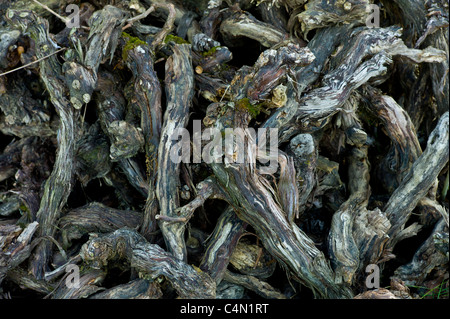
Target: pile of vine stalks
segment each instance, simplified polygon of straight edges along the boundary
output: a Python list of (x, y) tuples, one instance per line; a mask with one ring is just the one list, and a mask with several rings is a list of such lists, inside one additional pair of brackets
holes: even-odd
[(109, 299), (209, 298), (328, 299), (343, 298), (376, 299), (448, 298), (449, 222), (448, 192), (449, 182), (449, 118), (448, 1), (435, 0), (212, 0), (208, 1), (170, 0), (13, 0), (0, 3), (0, 298)]

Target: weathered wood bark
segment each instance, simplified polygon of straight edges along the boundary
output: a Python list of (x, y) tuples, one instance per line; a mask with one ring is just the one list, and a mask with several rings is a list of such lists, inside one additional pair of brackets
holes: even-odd
[(31, 245), (31, 240), (38, 227), (38, 223), (36, 222), (31, 223), (23, 230), (18, 226), (12, 224), (8, 225), (0, 226), (0, 247), (1, 251), (0, 256), (0, 284), (3, 280), (9, 270), (15, 268), (30, 256), (32, 248)]
[(87, 205), (70, 211), (59, 220), (59, 225), (63, 238), (63, 242), (66, 247), (70, 246), (70, 242), (80, 238), (84, 235), (91, 233), (108, 233), (124, 227), (137, 228), (142, 224), (143, 214), (139, 212), (114, 209), (99, 203), (94, 202)]
[(101, 62), (105, 58), (110, 57), (111, 60), (118, 43), (118, 38), (121, 33), (122, 26), (124, 26), (128, 13), (116, 7), (107, 5), (101, 10), (95, 12), (90, 19), (91, 26), (88, 39), (87, 49), (84, 60), (84, 65), (91, 71), (94, 79), (96, 79), (96, 73)]
[(108, 138), (104, 135), (98, 122), (88, 128), (85, 126), (83, 134), (76, 143), (75, 149), (75, 158), (76, 174), (77, 178), (83, 186), (87, 186), (89, 182), (98, 178), (103, 178), (111, 172), (112, 164), (109, 154), (109, 147)]
[(349, 177), (349, 189), (350, 195), (346, 202), (340, 206), (338, 210), (334, 213), (331, 223), (331, 228), (328, 237), (330, 260), (336, 275), (336, 281), (342, 280), (350, 285), (354, 279), (355, 274), (359, 266), (359, 250), (354, 238), (353, 228), (355, 218), (360, 210), (364, 209), (367, 204), (370, 195), (369, 178), (368, 146), (362, 146), (353, 148), (348, 159), (349, 163), (348, 173)]
[(77, 299), (86, 298), (91, 295), (99, 291), (103, 290), (103, 288), (99, 287), (106, 275), (104, 271), (99, 269), (90, 269), (81, 274), (80, 273), (79, 283), (79, 287), (70, 287), (64, 284), (61, 285), (51, 293), (51, 299)]
[[(418, 158), (423, 153), (417, 137), (416, 129), (409, 116), (403, 109), (393, 98), (382, 94), (381, 91), (369, 86), (361, 88), (364, 93), (368, 98), (370, 106), (370, 112), (383, 123), (384, 130), (391, 140), (391, 146), (388, 152), (377, 166), (377, 171), (376, 176), (381, 181), (384, 188), (391, 193), (395, 190)], [(422, 216), (425, 226), (433, 216), (428, 217), (438, 204), (433, 190), (437, 187), (437, 179), (435, 183), (431, 188), (429, 194), (424, 198), (418, 202), (417, 207), (418, 211)]]
[(412, 165), (422, 153), (422, 150), (418, 140), (416, 130), (408, 114), (396, 102), (392, 97), (381, 94), (381, 92), (367, 85), (364, 89), (367, 93), (370, 99), (372, 110), (377, 118), (382, 121), (386, 133), (390, 138), (392, 142), (392, 147), (377, 168), (377, 176), (383, 183), (385, 188), (390, 192), (396, 189), (403, 178), (405, 173), (408, 172)]
[(207, 247), (202, 260), (199, 266), (202, 270), (206, 272), (214, 279), (217, 284), (221, 282), (228, 265), (232, 252), (241, 236), (245, 228), (245, 224), (238, 218), (231, 207), (221, 214), (216, 224), (216, 226), (208, 241)]
[[(171, 138), (178, 135), (177, 129), (185, 128), (187, 124), (189, 108), (191, 104), (194, 91), (192, 63), (190, 53), (190, 46), (183, 44), (173, 46), (173, 55), (167, 60), (166, 67), (166, 75), (165, 79), (166, 89), (167, 106), (164, 118), (158, 154), (158, 172), (156, 184), (156, 192), (159, 203), (161, 216), (177, 217), (176, 210), (179, 206), (179, 163), (176, 163), (171, 157), (175, 143), (178, 143)], [(181, 223), (171, 223), (161, 220), (159, 224), (170, 252), (180, 260), (186, 260), (186, 251), (184, 239), (184, 229), (185, 225)]]
[(314, 138), (309, 134), (300, 134), (295, 136), (291, 139), (287, 153), (294, 161), (296, 179), (294, 183), (297, 185), (298, 193), (298, 216), (294, 217), (301, 218), (302, 214), (307, 208), (307, 203), (310, 198), (312, 190), (316, 184), (316, 172), (318, 156), (318, 150)]
[(293, 276), (311, 289), (320, 296), (335, 298), (351, 296), (351, 292), (335, 284), (332, 272), (328, 265), (322, 252), (317, 249), (309, 238), (295, 225), (289, 222), (285, 214), (274, 200), (266, 183), (262, 182), (262, 177), (251, 172), (251, 167), (230, 166), (226, 169), (220, 164), (211, 164), (219, 183), (223, 186), (227, 185), (227, 190), (233, 201), (231, 203), (239, 217), (254, 228), (266, 248), (278, 261), (282, 265), (288, 269)]
[(91, 299), (158, 299), (162, 297), (162, 293), (157, 283), (153, 282), (143, 279), (137, 279), (125, 284), (119, 285), (101, 292), (95, 294), (88, 297)]
[(267, 251), (264, 247), (261, 247), (258, 238), (256, 241), (256, 245), (249, 240), (249, 237), (246, 238), (238, 242), (230, 258), (230, 265), (232, 265), (235, 270), (242, 274), (252, 276), (259, 279), (266, 279), (273, 275), (276, 265), (276, 261)]
[(388, 243), (388, 247), (392, 247), (401, 239), (410, 236), (408, 233), (408, 228), (404, 228), (407, 221), (420, 199), (424, 197), (449, 159), (449, 146), (448, 142), (449, 134), (449, 114), (447, 111), (440, 119), (436, 127), (431, 134), (428, 140), (427, 147), (423, 153), (412, 166), (408, 173), (404, 178), (398, 188), (394, 191), (384, 209), (386, 215), (390, 221), (392, 226), (389, 230), (390, 239)]
[(206, 200), (211, 199), (219, 199), (226, 200), (226, 193), (224, 193), (222, 189), (218, 187), (217, 182), (214, 177), (208, 177), (203, 181), (197, 184), (195, 192), (196, 193), (195, 197), (192, 201), (185, 205), (176, 209), (175, 211), (180, 217), (174, 217), (158, 215), (157, 218), (168, 222), (174, 221), (186, 223), (193, 215), (196, 209), (200, 207), (204, 204)]
[(412, 261), (407, 264), (400, 266), (395, 272), (393, 276), (394, 278), (398, 278), (402, 280), (408, 285), (421, 285), (429, 273), (438, 267), (442, 267), (448, 263), (448, 224), (446, 224), (445, 219), (441, 218), (434, 228), (433, 231), (426, 241), (422, 244), (414, 255)]
[(235, 273), (233, 273), (227, 270), (224, 275), (224, 280), (228, 281), (228, 282), (244, 286), (244, 287), (253, 291), (259, 295), (264, 298), (271, 299), (286, 299), (286, 297), (271, 286), (267, 283), (253, 276), (246, 275), (242, 275)]
[(129, 109), (135, 109), (140, 111), (140, 126), (143, 132), (144, 138), (147, 169), (148, 191), (144, 215), (144, 220), (141, 229), (142, 233), (147, 236), (157, 230), (155, 217), (157, 213), (158, 205), (155, 192), (155, 182), (158, 169), (158, 151), (162, 122), (161, 97), (161, 89), (160, 84), (153, 66), (153, 53), (147, 45), (140, 45), (127, 51), (125, 46), (123, 50), (127, 57), (127, 63), (134, 76), (132, 80), (130, 81), (126, 90), (128, 93)]
[(22, 287), (26, 287), (26, 288), (44, 295), (48, 295), (55, 289), (55, 285), (49, 283), (44, 280), (39, 280), (22, 268), (20, 267), (16, 267), (9, 270), (7, 274), (7, 279)]
[[(20, 168), (16, 171), (14, 176), (19, 198), (26, 208), (26, 213), (21, 216), (20, 221), (26, 224), (35, 220), (38, 209), (39, 211), (41, 196), (41, 189), (42, 183), (48, 179), (52, 172), (55, 158), (54, 149), (55, 144), (47, 139), (34, 138), (34, 143), (28, 145), (26, 144), (22, 150), (20, 164)], [(40, 165), (36, 165), (36, 163), (40, 163)]]
[(4, 217), (12, 215), (12, 214), (20, 208), (21, 202), (18, 196), (12, 196), (8, 197), (3, 197), (2, 200), (2, 204), (0, 204), (0, 216)]
[(244, 37), (256, 40), (266, 47), (270, 47), (288, 39), (288, 34), (271, 26), (271, 25), (258, 20), (250, 14), (235, 8), (231, 8), (230, 16), (222, 21), (220, 25), (220, 32), (224, 38), (224, 42), (227, 46), (232, 45), (235, 38)]
[(143, 138), (137, 129), (133, 126), (124, 121), (125, 117), (126, 100), (123, 95), (123, 90), (118, 79), (113, 75), (107, 72), (98, 72), (98, 80), (95, 97), (99, 120), (104, 133), (110, 138), (110, 156), (113, 161), (118, 161), (119, 166), (121, 167), (128, 180), (143, 196), (147, 196), (148, 190), (148, 185), (140, 166), (136, 161), (132, 158), (141, 147), (140, 141), (144, 142)]
[[(75, 122), (78, 116), (72, 105), (66, 98), (66, 88), (60, 77), (62, 70), (57, 57), (53, 55), (40, 62), (40, 74), (57, 112), (60, 117), (60, 122), (57, 155), (52, 174), (46, 182), (39, 210), (36, 216), (40, 226), (38, 233), (39, 237), (53, 236), (56, 230), (54, 226), (69, 195), (72, 185), (74, 153), (74, 147), (77, 131)], [(28, 32), (36, 43), (36, 57), (41, 58), (57, 50), (57, 45), (50, 37), (48, 31), (48, 22), (29, 11), (20, 11), (8, 10), (7, 17), (12, 24), (24, 32)], [(42, 279), (51, 255), (51, 243), (43, 240), (36, 248), (31, 260), (31, 270), (38, 279)]]
[[(300, 23), (301, 31), (306, 40), (309, 31), (319, 28), (336, 25), (342, 21), (347, 21), (354, 24), (363, 24), (367, 18), (367, 6), (373, 1), (367, 0), (360, 0), (352, 2), (353, 3), (333, 0), (324, 2), (320, 0), (313, 0), (308, 2), (307, 6), (304, 11), (299, 14), (293, 14), (290, 18), (289, 25), (294, 29), (296, 20)], [(294, 8), (298, 8), (298, 3), (294, 3)]]
[[(279, 143), (286, 141), (299, 131), (308, 132), (319, 130), (327, 124), (331, 116), (337, 113), (350, 96), (351, 92), (372, 79), (386, 74), (388, 65), (392, 63), (391, 56), (406, 56), (417, 61), (439, 62), (445, 60), (445, 52), (432, 50), (427, 54), (420, 50), (412, 51), (405, 47), (403, 43), (399, 38), (400, 34), (398, 28), (389, 28), (359, 29), (350, 32), (345, 50), (341, 50), (330, 63), (337, 66), (322, 79), (323, 86), (313, 90), (300, 99), (294, 92), (290, 94), (288, 89), (288, 103), (272, 115), (262, 126), (266, 128), (279, 128)], [(362, 62), (367, 57), (373, 57), (366, 61)], [(369, 42), (374, 44), (370, 46)]]
[[(291, 222), (274, 197), (275, 192), (271, 187), (269, 182), (255, 170), (256, 152), (250, 147), (251, 137), (244, 133), (243, 137), (246, 153), (244, 164), (230, 164), (226, 165), (214, 162), (210, 164), (219, 183), (231, 199), (229, 203), (240, 218), (254, 228), (266, 248), (292, 275), (314, 291), (318, 296), (335, 298), (351, 296), (351, 292), (346, 288), (335, 284), (333, 272), (329, 267), (322, 252), (318, 250), (304, 232)], [(311, 61), (308, 50), (298, 52), (298, 57), (284, 55), (283, 47), (274, 52), (273, 50), (261, 55), (260, 60), (256, 62), (254, 71), (246, 70), (242, 78), (238, 75), (233, 82), (235, 86), (230, 88), (230, 92), (236, 100), (241, 99), (247, 95), (257, 102), (259, 97), (265, 96), (263, 91), (255, 89), (256, 85), (251, 85), (248, 90), (245, 82), (252, 78), (247, 74), (257, 74), (261, 70), (265, 70), (272, 76), (267, 76), (265, 82), (277, 83), (274, 79), (280, 80), (286, 74), (269, 73), (273, 67), (278, 65), (279, 61), (286, 58), (294, 64), (307, 63)], [(249, 111), (245, 108), (239, 107), (234, 110), (232, 122), (235, 127), (245, 128), (250, 118)], [(263, 58), (266, 56), (276, 56), (272, 61)], [(216, 126), (221, 124), (220, 119), (216, 122)], [(301, 53), (305, 54), (302, 59)]]
[[(414, 0), (410, 1), (396, 0), (391, 2), (383, 1), (383, 3), (392, 13), (389, 19), (401, 24), (405, 31), (404, 38), (407, 46), (417, 48), (430, 46), (445, 51), (447, 58), (439, 64), (432, 64), (423, 66), (418, 69), (413, 66), (398, 66), (403, 69), (400, 75), (401, 79), (401, 84), (406, 93), (405, 109), (407, 110), (417, 128), (421, 124), (423, 120), (432, 120), (426, 113), (430, 108), (422, 105), (425, 101), (433, 99), (427, 90), (431, 87), (437, 108), (431, 108), (431, 114), (436, 114), (441, 115), (447, 111), (448, 107), (449, 96), (448, 81), (445, 80), (448, 74), (448, 32), (444, 30), (448, 27), (448, 6), (441, 1), (430, 1)], [(409, 87), (414, 87), (411, 93), (407, 92)], [(423, 96), (428, 96), (424, 99), (423, 100)]]
[(421, 227), (416, 222), (405, 228), (405, 225), (419, 201), (426, 196), (429, 190), (433, 185), (437, 176), (448, 161), (448, 143), (444, 142), (448, 137), (448, 112), (440, 120), (428, 141), (427, 147), (423, 153), (414, 163), (403, 179), (399, 186), (392, 194), (385, 206), (383, 212), (378, 209), (372, 211), (362, 210), (356, 218), (355, 222), (354, 233), (355, 238), (360, 251), (360, 268), (370, 263), (381, 263), (393, 258), (392, 251), (396, 244), (403, 239), (414, 236)]
[(261, 15), (262, 21), (270, 24), (279, 30), (287, 33), (288, 29), (288, 17), (286, 11), (281, 7), (275, 6), (271, 6), (267, 3), (263, 2), (258, 5), (259, 12)]
[(392, 292), (387, 289), (383, 288), (379, 288), (379, 289), (370, 290), (360, 294), (359, 294), (353, 298), (356, 299), (376, 299), (374, 300), (382, 299), (380, 300), (387, 299), (398, 299)]
[(440, 63), (427, 65), (430, 71), (430, 76), (434, 95), (436, 99), (437, 107), (437, 113), (440, 115), (444, 114), (448, 109), (449, 101), (449, 83), (448, 79), (449, 61), (449, 41), (448, 28), (449, 24), (448, 17), (449, 10), (442, 1), (429, 1), (426, 3), (430, 18), (427, 22), (426, 29), (424, 36), (427, 36), (424, 42), (424, 46), (430, 46), (445, 51), (446, 55), (446, 59)]
[[(29, 136), (36, 136), (47, 137), (56, 135), (58, 123), (56, 118), (52, 118), (50, 109), (32, 97), (32, 93), (27, 87), (21, 77), (11, 74), (5, 84), (5, 92), (0, 95), (0, 108), (3, 114), (0, 117), (0, 131), (4, 134), (17, 136), (21, 138)], [(17, 30), (13, 30), (16, 32), (21, 33)]]
[[(448, 140), (448, 5), (440, 0), (348, 1), (298, 0), (180, 1), (176, 0), (112, 1), (88, 1), (80, 5), (80, 28), (67, 28), (65, 6), (74, 1), (28, 1), (0, 2), (0, 97), (0, 298), (29, 295), (60, 299), (201, 298), (229, 297), (300, 298), (304, 295), (322, 298), (416, 298), (420, 289), (405, 285), (442, 286), (448, 276)], [(383, 281), (391, 279), (389, 290), (380, 288), (366, 293), (366, 265), (376, 264), (382, 269)], [(383, 5), (381, 27), (369, 27), (370, 4)], [(421, 244), (411, 240), (404, 251), (399, 243), (421, 231), (431, 233)], [(68, 267), (79, 266), (80, 287), (69, 284)]]
[(158, 276), (162, 275), (169, 280), (178, 293), (181, 298), (213, 298), (215, 294), (215, 283), (206, 273), (183, 262), (156, 245), (150, 244), (142, 236), (132, 229), (123, 228), (107, 235), (90, 239), (83, 247), (81, 253), (82, 258), (96, 268), (102, 267), (107, 265), (109, 261), (121, 259), (126, 261), (139, 272), (141, 276), (154, 281)]
[(30, 138), (25, 138), (10, 144), (5, 148), (0, 156), (0, 181), (3, 181), (13, 176), (16, 172), (19, 167), (18, 163), (21, 158), (22, 151), (26, 144), (30, 143), (34, 140), (31, 136)]

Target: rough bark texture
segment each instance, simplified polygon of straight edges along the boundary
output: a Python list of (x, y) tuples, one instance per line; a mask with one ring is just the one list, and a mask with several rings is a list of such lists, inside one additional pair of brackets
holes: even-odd
[[(171, 158), (171, 153), (176, 143), (171, 137), (178, 133), (176, 131), (187, 126), (189, 108), (192, 102), (193, 92), (193, 75), (192, 64), (190, 54), (190, 47), (187, 45), (177, 45), (173, 47), (173, 54), (166, 63), (166, 76), (165, 80), (166, 86), (167, 108), (164, 117), (160, 146), (158, 152), (158, 176), (156, 184), (156, 191), (160, 209), (160, 216), (164, 216), (173, 217), (178, 216), (175, 211), (180, 205), (178, 189), (180, 185), (179, 177), (179, 163), (174, 162)], [(184, 225), (181, 223), (171, 223), (165, 222), (162, 218), (160, 225), (162, 231), (167, 245), (172, 253), (181, 260), (187, 260), (184, 239)]]
[[(68, 28), (66, 6), (78, 1), (0, 1), (0, 298), (32, 296), (39, 298), (74, 299), (247, 298), (352, 298), (387, 299), (431, 297), (433, 290), (448, 298), (448, 191), (449, 187), (448, 36), (448, 3), (438, 0), (329, 0), (193, 1), (189, 0), (87, 1), (79, 5), (79, 26)], [(367, 270), (377, 266), (381, 273), (381, 288), (368, 291)], [(373, 4), (381, 7), (380, 25), (373, 27), (367, 19)]]

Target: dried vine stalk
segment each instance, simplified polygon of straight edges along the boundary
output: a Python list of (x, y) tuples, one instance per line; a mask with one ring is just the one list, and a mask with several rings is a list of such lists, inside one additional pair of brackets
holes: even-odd
[(31, 240), (38, 227), (37, 221), (29, 224), (23, 231), (19, 226), (11, 225), (0, 226), (0, 285), (10, 269), (14, 269), (16, 267), (29, 257), (32, 249)]
[(449, 149), (447, 141), (448, 137), (448, 112), (442, 116), (433, 132), (429, 137), (427, 147), (421, 156), (416, 160), (403, 179), (398, 188), (394, 191), (385, 207), (383, 213), (378, 209), (371, 211), (364, 209), (360, 211), (356, 217), (353, 235), (360, 252), (360, 270), (364, 266), (370, 263), (380, 263), (390, 259), (393, 257), (391, 253), (396, 244), (401, 240), (415, 235), (421, 227), (415, 223), (405, 228), (405, 225), (409, 218), (412, 211), (421, 199), (425, 197), (429, 190), (433, 185), (437, 176), (448, 161)]
[(354, 237), (359, 235), (353, 232), (354, 220), (360, 210), (364, 209), (368, 202), (370, 194), (369, 179), (368, 146), (362, 146), (353, 148), (348, 159), (349, 163), (348, 176), (349, 174), (349, 187), (350, 195), (346, 202), (342, 204), (334, 214), (331, 223), (331, 228), (328, 237), (330, 260), (336, 275), (336, 280), (342, 280), (351, 286), (356, 273), (359, 268), (359, 250)]
[(449, 146), (448, 142), (449, 136), (449, 113), (447, 112), (442, 116), (428, 139), (427, 147), (422, 154), (413, 165), (402, 181), (398, 188), (394, 191), (384, 209), (387, 217), (390, 221), (392, 225), (388, 232), (390, 239), (388, 243), (388, 247), (392, 247), (400, 240), (411, 235), (405, 225), (417, 203), (424, 197), (449, 159)]
[(111, 144), (109, 154), (112, 161), (118, 161), (119, 166), (121, 167), (129, 182), (145, 197), (148, 193), (148, 185), (144, 175), (139, 165), (133, 157), (141, 147), (143, 143), (143, 138), (136, 127), (125, 122), (126, 101), (119, 80), (112, 74), (108, 72), (98, 72), (98, 81), (95, 93), (95, 98), (100, 124), (104, 132), (109, 138)]
[(142, 233), (148, 236), (156, 230), (156, 222), (155, 217), (158, 208), (155, 193), (155, 183), (157, 172), (157, 166), (158, 150), (160, 138), (162, 121), (161, 98), (161, 89), (160, 84), (153, 66), (154, 62), (153, 56), (154, 54), (148, 46), (144, 45), (139, 45), (125, 52), (127, 57), (127, 64), (133, 75), (133, 79), (130, 81), (126, 90), (128, 97), (128, 107), (140, 111), (140, 126), (143, 132), (147, 167), (147, 171), (148, 189), (146, 205), (144, 211), (144, 222), (141, 227)]
[[(215, 298), (217, 284), (227, 280), (269, 299), (286, 297), (262, 280), (272, 275), (276, 263), (286, 272), (288, 282), (293, 278), (312, 290), (317, 298), (351, 298), (363, 289), (366, 264), (381, 264), (395, 257), (392, 252), (398, 242), (416, 234), (423, 227), (434, 227), (429, 238), (417, 250), (412, 260), (395, 271), (390, 290), (361, 294), (357, 298), (398, 297), (399, 278), (411, 284), (422, 285), (431, 274), (443, 277), (448, 259), (448, 212), (438, 201), (448, 190), (448, 119), (447, 103), (448, 99), (448, 8), (441, 0), (382, 1), (386, 20), (404, 27), (365, 28), (364, 24), (371, 0), (339, 1), (303, 0), (211, 1), (201, 17), (194, 15), (190, 1), (148, 0), (122, 5), (81, 5), (81, 28), (60, 30), (53, 38), (45, 21), (29, 11), (8, 10), (6, 21), (13, 30), (0, 31), (0, 67), (8, 77), (0, 76), (0, 131), (20, 137), (0, 154), (0, 180), (7, 186), (15, 178), (14, 189), (0, 196), (0, 282), (5, 279), (50, 298), (160, 298), (173, 291), (166, 279), (182, 298)], [(207, 110), (202, 123), (205, 127), (245, 129), (252, 125), (278, 129), (277, 172), (266, 175), (264, 161), (270, 157), (252, 144), (257, 138), (248, 132), (238, 131), (244, 142), (244, 163), (205, 163), (181, 166), (172, 159), (179, 142), (172, 140), (178, 128), (186, 128), (190, 116), (198, 119)], [(77, 199), (93, 203), (79, 207), (68, 207), (68, 215), (60, 216), (76, 178), (84, 191), (94, 181), (112, 186), (117, 194), (102, 186), (107, 193)], [(228, 202), (207, 240), (212, 215), (193, 216), (200, 207), (203, 213), (212, 198)], [(246, 39), (259, 42), (261, 54), (254, 65), (238, 67), (241, 50), (246, 50)], [(104, 280), (114, 266), (131, 273), (130, 282), (104, 290)], [(86, 263), (81, 269), (80, 288), (64, 285), (66, 266), (80, 263), (82, 256)], [(47, 94), (22, 80), (24, 74), (42, 78)], [(241, 239), (247, 225), (256, 231), (257, 246)], [(97, 112), (87, 109), (78, 131), (78, 110), (93, 100)], [(160, 61), (167, 59), (165, 83), (160, 82)], [(377, 136), (381, 127), (391, 145), (380, 145)], [(419, 212), (419, 222), (406, 227), (413, 210)], [(92, 236), (79, 252), (79, 244), (86, 234), (101, 233)], [(139, 23), (157, 18), (163, 28)], [(430, 137), (424, 153), (420, 146), (422, 135)], [(41, 0), (57, 12), (58, 4), (53, 0)], [(53, 160), (53, 140), (58, 152), (50, 179)], [(348, 177), (341, 180), (339, 167), (348, 169)], [(164, 239), (168, 252), (153, 244)], [(23, 261), (31, 262), (31, 273), (25, 273)], [(58, 116), (45, 104), (49, 96)], [(301, 38), (306, 38), (315, 31), (306, 48)], [(22, 231), (20, 226), (36, 219), (42, 224), (31, 223)], [(61, 253), (52, 255), (52, 243), (56, 244)], [(24, 5), (27, 1), (17, 0), (10, 8)], [(207, 6), (204, 0), (196, 10), (198, 14)], [(440, 120), (434, 131), (428, 136), (436, 118)], [(376, 173), (375, 179), (369, 182), (369, 171)], [(162, 107), (164, 86), (167, 108)], [(26, 205), (26, 214), (16, 217)], [(142, 13), (132, 17), (130, 9)], [(380, 148), (388, 151), (379, 158)], [(55, 55), (65, 49), (64, 57)], [(9, 6), (0, 3), (0, 11)]]
[(382, 121), (386, 133), (390, 138), (392, 142), (392, 146), (388, 153), (380, 164), (377, 169), (377, 175), (384, 184), (385, 188), (390, 192), (396, 189), (403, 178), (405, 173), (408, 172), (412, 165), (422, 153), (422, 150), (418, 140), (416, 130), (409, 116), (396, 102), (391, 96), (383, 95), (380, 91), (369, 86), (363, 88), (369, 98), (371, 105), (371, 109), (377, 118)]
[(310, 288), (320, 296), (331, 298), (343, 298), (352, 296), (350, 291), (334, 282), (334, 275), (327, 262), (322, 252), (317, 249), (309, 237), (294, 224), (289, 221), (286, 215), (273, 197), (272, 193), (268, 186), (268, 182), (249, 165), (230, 165), (226, 167), (221, 164), (210, 164), (218, 181), (225, 189), (232, 201), (230, 202), (240, 219), (252, 226), (256, 231), (266, 249), (297, 279)]
[[(330, 63), (336, 65), (334, 69), (327, 74), (322, 81), (323, 86), (313, 90), (301, 98), (293, 92), (287, 98), (292, 101), (278, 110), (261, 126), (267, 128), (275, 127), (279, 128), (279, 137), (280, 143), (288, 140), (296, 132), (300, 131), (307, 132), (319, 130), (329, 122), (330, 117), (340, 111), (342, 106), (348, 99), (352, 91), (371, 80), (386, 74), (388, 65), (392, 64), (392, 56), (409, 56), (420, 61), (439, 62), (445, 60), (445, 54), (439, 50), (431, 52), (429, 56), (421, 51), (412, 51), (405, 47), (400, 38), (401, 32), (397, 27), (368, 29), (362, 28), (351, 31), (348, 38), (348, 45), (335, 56)], [(368, 61), (362, 62), (366, 58), (371, 57)]]
[(119, 285), (101, 292), (89, 296), (89, 299), (158, 299), (162, 297), (162, 293), (161, 290), (156, 282), (150, 282), (144, 279), (136, 279), (125, 284)]
[(296, 184), (298, 191), (298, 216), (290, 216), (292, 221), (294, 217), (301, 218), (303, 213), (307, 208), (308, 201), (310, 200), (311, 194), (316, 184), (316, 172), (318, 156), (318, 150), (316, 144), (317, 143), (310, 134), (300, 134), (295, 136), (291, 139), (287, 153), (292, 159), (294, 162), (296, 180), (293, 182)]
[(217, 284), (222, 280), (232, 254), (232, 252), (241, 236), (242, 235), (246, 225), (236, 215), (230, 206), (228, 209), (224, 211), (217, 221), (216, 226), (208, 241), (206, 249), (199, 267), (206, 272), (215, 280)]
[(58, 288), (53, 291), (49, 296), (53, 299), (79, 299), (86, 298), (92, 294), (93, 294), (104, 289), (99, 286), (104, 280), (106, 275), (105, 271), (98, 269), (89, 269), (82, 273), (79, 279), (79, 287), (74, 287), (67, 285), (62, 282)]
[[(276, 191), (272, 189), (269, 182), (256, 169), (255, 164), (251, 159), (256, 159), (256, 152), (248, 144), (252, 138), (244, 132), (242, 137), (246, 144), (246, 155), (244, 164), (235, 163), (226, 165), (214, 162), (210, 164), (219, 185), (228, 196), (228, 201), (240, 219), (252, 226), (256, 231), (264, 246), (290, 274), (312, 289), (318, 296), (336, 298), (349, 297), (352, 293), (345, 287), (334, 282), (334, 275), (327, 262), (323, 253), (318, 250), (310, 238), (294, 224), (290, 221), (280, 205), (280, 201)], [(261, 98), (265, 97), (287, 74), (287, 69), (284, 73), (278, 72), (280, 61), (292, 66), (309, 64), (312, 60), (309, 50), (300, 50), (295, 45), (289, 44), (274, 50), (269, 50), (261, 55), (255, 65), (253, 70), (241, 69), (241, 73), (237, 73), (230, 88), (231, 96), (237, 101), (246, 97), (255, 103)], [(215, 126), (220, 128), (234, 122), (234, 127), (246, 128), (250, 117), (248, 109), (239, 105), (233, 109), (228, 109), (226, 114), (215, 122)], [(293, 197), (286, 197), (285, 206), (294, 204)], [(267, 74), (264, 79), (254, 76), (260, 72)], [(256, 83), (249, 83), (254, 77), (258, 79)], [(280, 151), (280, 157), (287, 156)], [(297, 54), (291, 53), (294, 48)], [(284, 159), (285, 164), (290, 162)]]
[[(295, 28), (296, 22), (300, 23), (302, 35), (306, 39), (309, 32), (314, 29), (321, 28), (338, 24), (342, 21), (350, 21), (354, 24), (363, 24), (367, 18), (368, 5), (373, 2), (370, 0), (359, 0), (350, 2), (346, 1), (339, 1), (333, 0), (324, 2), (320, 0), (309, 0), (305, 9), (305, 10), (298, 14), (292, 14), (289, 21), (289, 28), (294, 30), (296, 32)], [(297, 4), (294, 8), (299, 8)]]
[(284, 33), (269, 24), (262, 22), (258, 20), (250, 14), (242, 11), (231, 8), (231, 12), (230, 17), (226, 18), (220, 25), (220, 32), (224, 38), (225, 44), (234, 43), (230, 40), (241, 37), (246, 37), (260, 42), (264, 47), (271, 47), (289, 38), (287, 33)]
[(70, 211), (59, 220), (59, 225), (65, 246), (69, 246), (71, 241), (81, 238), (84, 235), (91, 233), (108, 233), (124, 227), (135, 228), (141, 226), (143, 217), (142, 213), (133, 211), (114, 209), (97, 202), (93, 202), (86, 205)]
[[(165, 81), (166, 87), (167, 107), (165, 112), (158, 153), (158, 173), (156, 183), (156, 192), (159, 203), (160, 211), (160, 216), (178, 217), (176, 210), (179, 206), (179, 195), (178, 191), (179, 183), (179, 163), (175, 163), (171, 158), (171, 153), (176, 143), (172, 138), (178, 129), (186, 127), (188, 119), (189, 108), (191, 104), (194, 91), (194, 78), (191, 59), (190, 46), (185, 44), (173, 46), (173, 55), (166, 61), (166, 76)], [(177, 258), (181, 260), (186, 260), (186, 249), (184, 239), (184, 229), (185, 225), (181, 223), (172, 223), (166, 222), (162, 219), (159, 223), (169, 250)]]
[(98, 268), (106, 265), (111, 261), (121, 259), (127, 261), (130, 265), (138, 271), (141, 276), (149, 280), (154, 280), (159, 276), (164, 276), (173, 286), (177, 291), (181, 298), (214, 298), (216, 285), (214, 281), (204, 272), (197, 268), (195, 268), (176, 258), (171, 254), (165, 251), (157, 245), (150, 244), (139, 234), (135, 230), (124, 228), (103, 236), (90, 239), (87, 243), (83, 245), (81, 252), (81, 256), (85, 261), (90, 263), (91, 267)]
[(227, 270), (224, 275), (224, 280), (228, 281), (228, 282), (240, 285), (244, 287), (253, 291), (259, 295), (264, 298), (271, 299), (286, 299), (286, 297), (267, 283), (253, 276), (237, 274)]
[(418, 249), (410, 262), (399, 267), (395, 272), (393, 276), (395, 278), (399, 278), (409, 285), (420, 285), (431, 272), (433, 270), (438, 267), (445, 267), (445, 264), (448, 263), (448, 245), (449, 241), (448, 232), (448, 225), (442, 217), (441, 219), (434, 228), (431, 234)]
[[(66, 97), (67, 90), (64, 82), (60, 80), (61, 72), (61, 66), (56, 56), (52, 56), (39, 62), (40, 74), (57, 112), (60, 118), (60, 122), (57, 155), (53, 171), (46, 183), (37, 216), (40, 227), (37, 236), (54, 236), (56, 230), (55, 225), (67, 200), (72, 187), (72, 182), (74, 158), (74, 146), (76, 139), (76, 122), (78, 114)], [(57, 45), (50, 37), (48, 31), (48, 22), (29, 11), (22, 11), (8, 10), (7, 17), (13, 25), (30, 35), (36, 43), (36, 54), (38, 58), (43, 57), (53, 50), (57, 50)], [(31, 270), (38, 280), (43, 278), (51, 253), (51, 243), (45, 240), (37, 246), (31, 260)]]

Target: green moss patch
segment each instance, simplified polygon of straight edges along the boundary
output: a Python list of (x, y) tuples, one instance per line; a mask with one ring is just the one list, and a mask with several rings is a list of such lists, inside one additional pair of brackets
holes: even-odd
[(146, 42), (141, 40), (137, 37), (134, 37), (129, 34), (125, 32), (122, 32), (122, 37), (125, 39), (126, 43), (122, 50), (122, 58), (125, 62), (128, 56), (128, 51), (133, 49), (140, 45), (146, 45), (147, 47), (147, 43)]

